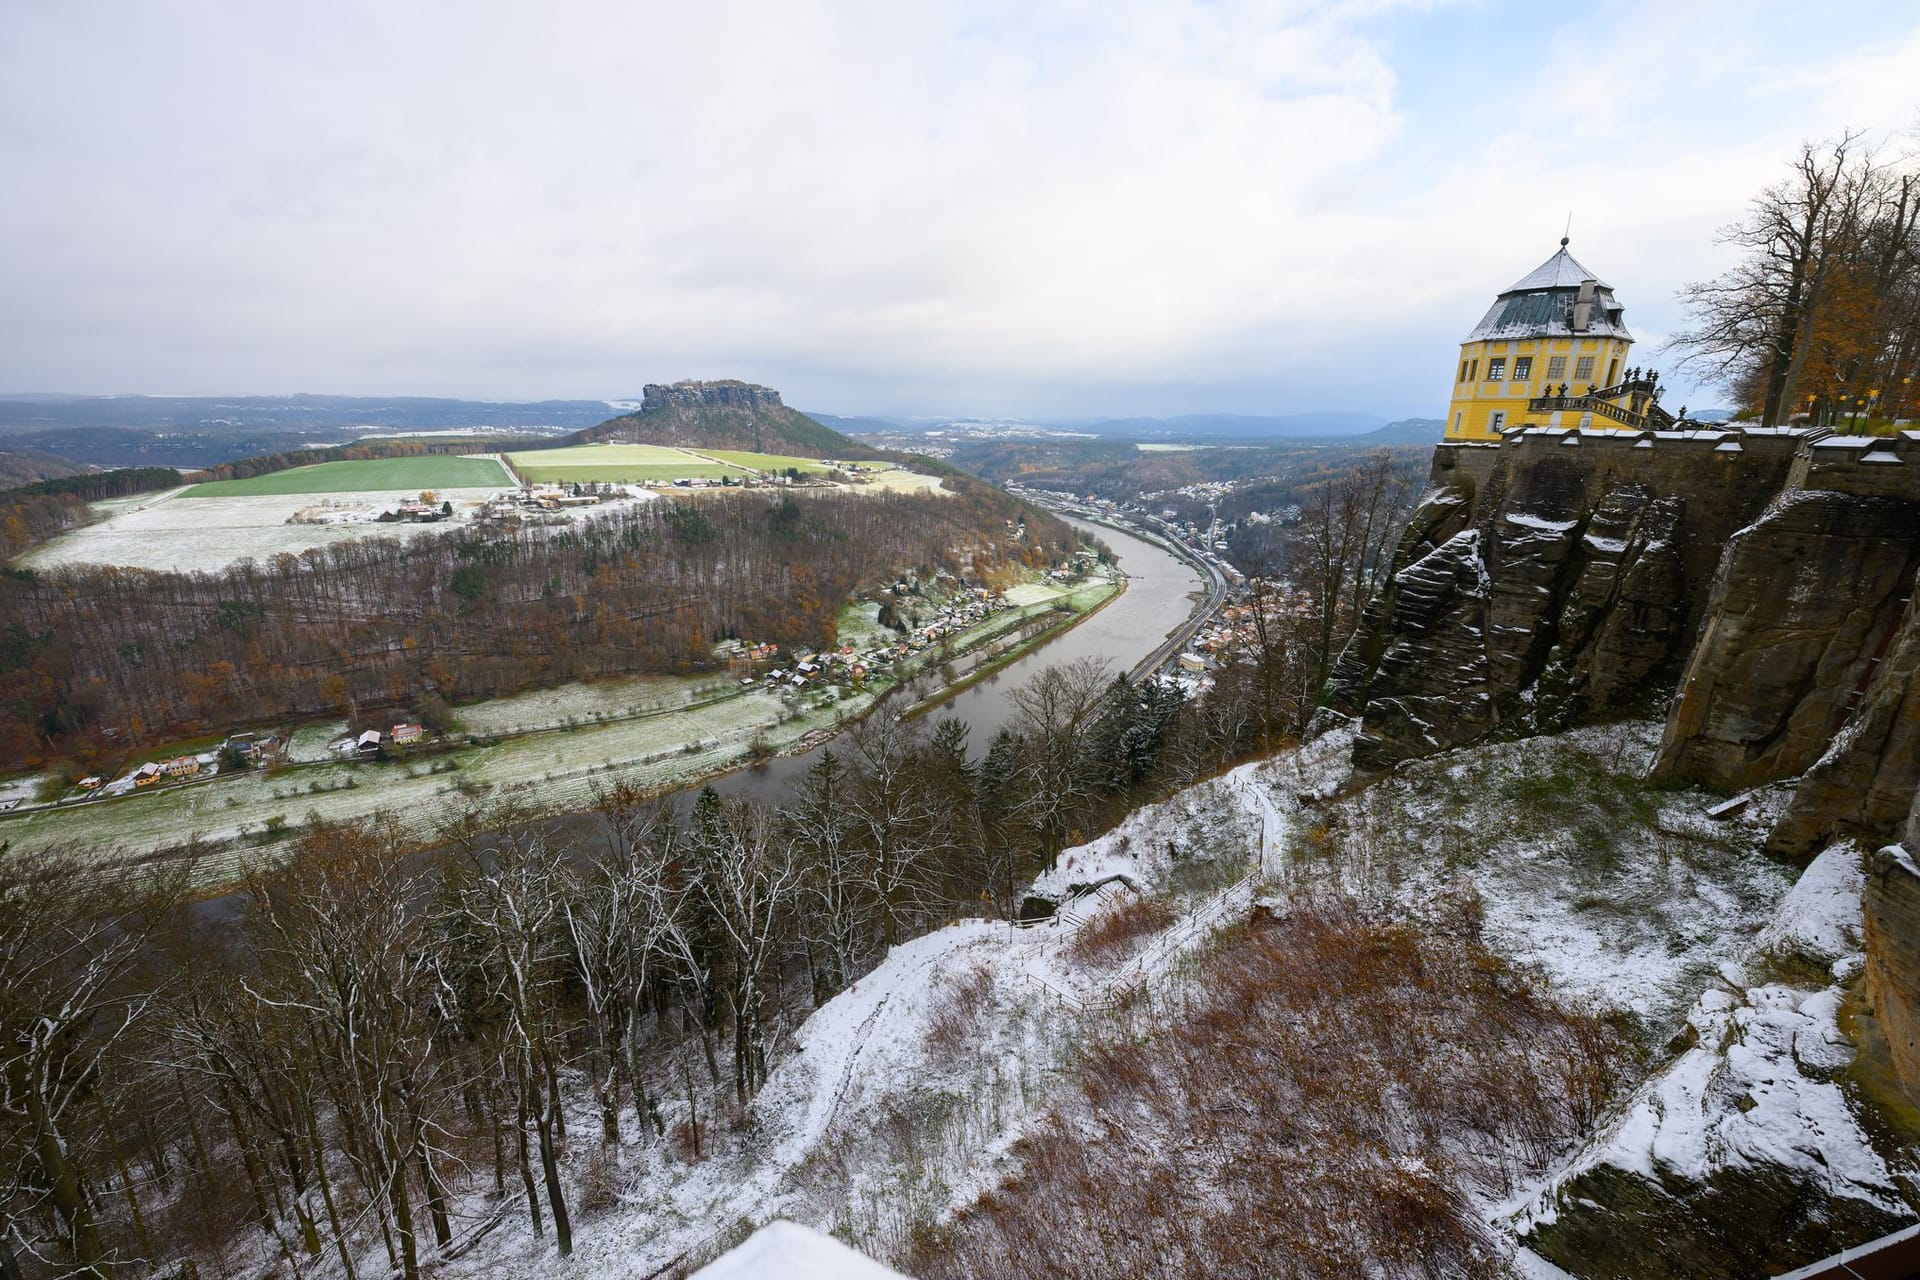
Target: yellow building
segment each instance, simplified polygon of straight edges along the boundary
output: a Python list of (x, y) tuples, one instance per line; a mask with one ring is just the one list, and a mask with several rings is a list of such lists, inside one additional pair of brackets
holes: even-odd
[(1627, 368), (1626, 361), (1633, 339), (1623, 323), (1623, 310), (1609, 287), (1570, 255), (1564, 238), (1557, 253), (1498, 296), (1491, 309), (1461, 345), (1445, 434), (1447, 440), (1494, 441), (1504, 432), (1528, 426), (1555, 426), (1634, 430), (1672, 426), (1673, 418), (1657, 405), (1657, 375)]

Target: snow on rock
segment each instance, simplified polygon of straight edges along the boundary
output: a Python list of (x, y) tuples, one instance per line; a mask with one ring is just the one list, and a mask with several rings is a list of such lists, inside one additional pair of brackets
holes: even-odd
[(1652, 1179), (1677, 1177), (1704, 1184), (1720, 1166), (1770, 1164), (1798, 1170), (1827, 1193), (1870, 1200), (1893, 1212), (1902, 1208), (1889, 1172), (1855, 1121), (1837, 1083), (1801, 1073), (1802, 1064), (1823, 1074), (1845, 1065), (1852, 1055), (1834, 1020), (1839, 998), (1832, 992), (1809, 993), (1779, 984), (1734, 992), (1716, 989), (1703, 993), (1689, 1022), (1699, 1041), (1641, 1089), (1615, 1126), (1569, 1171), (1574, 1175), (1603, 1161)]
[(902, 1280), (899, 1273), (883, 1266), (830, 1237), (785, 1220), (776, 1220), (761, 1228), (738, 1246), (695, 1273), (691, 1280)]
[[(1686, 1047), (1633, 1094), (1619, 1114), (1512, 1220), (1517, 1233), (1551, 1257), (1564, 1248), (1590, 1258), (1595, 1238), (1638, 1239), (1683, 1222), (1702, 1240), (1733, 1228), (1784, 1252), (1759, 1259), (1772, 1271), (1795, 1263), (1794, 1248), (1818, 1257), (1835, 1238), (1864, 1238), (1913, 1217), (1901, 1178), (1877, 1153), (1838, 1080), (1855, 1052), (1837, 1022), (1846, 993), (1838, 983), (1812, 992), (1780, 981), (1749, 986), (1745, 966), (1729, 962), (1722, 966), (1722, 982), (1701, 992), (1687, 1020)], [(1760, 959), (1788, 953), (1831, 965), (1842, 982), (1858, 971), (1862, 877), (1858, 847), (1844, 842), (1821, 854), (1787, 895), (1754, 944)], [(1797, 1237), (1808, 1221), (1818, 1229), (1803, 1242)]]
[(1774, 918), (1761, 933), (1756, 944), (1761, 953), (1799, 957), (1826, 968), (1861, 950), (1861, 902), (1866, 883), (1862, 852), (1852, 841), (1840, 841), (1827, 848), (1808, 866), (1786, 896)]

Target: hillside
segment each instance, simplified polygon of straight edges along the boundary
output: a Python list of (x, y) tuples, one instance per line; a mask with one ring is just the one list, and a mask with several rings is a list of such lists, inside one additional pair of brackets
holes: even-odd
[(733, 380), (709, 382), (683, 381), (669, 385), (651, 384), (644, 388), (642, 408), (567, 436), (555, 444), (632, 443), (727, 449), (811, 457), (865, 457), (873, 451), (798, 411), (784, 405), (777, 390)]
[(1443, 438), (1445, 423), (1443, 419), (1411, 418), (1390, 423), (1352, 438), (1354, 443), (1372, 445), (1423, 444), (1437, 443)]
[(81, 474), (87, 471), (85, 467), (55, 454), (32, 448), (0, 449), (0, 489), (11, 488), (39, 481)]

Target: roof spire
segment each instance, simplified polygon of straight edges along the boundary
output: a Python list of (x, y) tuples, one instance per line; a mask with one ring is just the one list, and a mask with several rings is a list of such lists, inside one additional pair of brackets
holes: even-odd
[(1567, 247), (1570, 241), (1570, 231), (1572, 212), (1570, 209), (1567, 219), (1566, 226), (1559, 244), (1563, 249)]

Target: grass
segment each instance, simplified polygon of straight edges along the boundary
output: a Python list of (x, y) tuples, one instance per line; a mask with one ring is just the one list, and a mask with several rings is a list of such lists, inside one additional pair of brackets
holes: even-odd
[(680, 479), (714, 479), (741, 474), (742, 469), (700, 459), (678, 449), (661, 446), (612, 444), (575, 446), (559, 449), (508, 454), (513, 467), (529, 482), (544, 483), (591, 482), (614, 483), (642, 483)]
[(197, 498), (389, 491), (413, 491), (466, 488), (510, 488), (511, 480), (495, 459), (444, 456), (359, 460), (322, 463), (247, 478), (200, 483), (187, 489), (180, 497)]
[[(739, 451), (705, 449), (698, 451), (703, 455), (747, 469), (766, 472), (784, 472), (790, 468), (796, 469), (804, 474), (820, 474), (832, 469), (818, 459), (795, 456)], [(886, 464), (866, 463), (867, 467), (884, 469)]]

